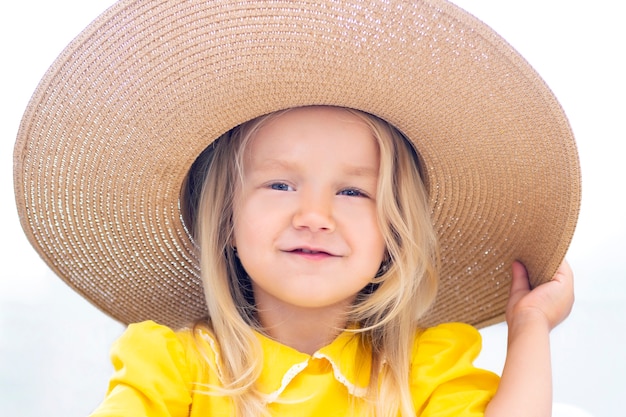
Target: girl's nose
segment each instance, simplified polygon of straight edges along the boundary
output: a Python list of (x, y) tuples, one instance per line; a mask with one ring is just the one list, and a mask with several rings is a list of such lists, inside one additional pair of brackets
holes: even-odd
[(297, 229), (308, 229), (315, 232), (320, 231), (334, 231), (335, 227), (335, 221), (333, 217), (332, 202), (332, 197), (322, 196), (317, 193), (303, 193), (300, 199), (298, 209), (292, 218), (293, 227)]

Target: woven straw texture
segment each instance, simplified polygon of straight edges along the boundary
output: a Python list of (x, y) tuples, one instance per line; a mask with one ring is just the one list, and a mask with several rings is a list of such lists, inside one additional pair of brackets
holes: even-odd
[(35, 92), (23, 118), (14, 153), (14, 180), (18, 209), (23, 227), (34, 248), (64, 281), (106, 313), (125, 324), (149, 318), (176, 328), (207, 314), (194, 247), (179, 215), (179, 193), (188, 169), (199, 153), (222, 133), (251, 118), (283, 108), (315, 104), (345, 106), (373, 113), (396, 125), (415, 145), (423, 162), (435, 226), (440, 238), (443, 266), (438, 298), (427, 323), (457, 320), (481, 326), (501, 320), (508, 294), (510, 263), (516, 258), (525, 263), (535, 285), (551, 278), (565, 254), (574, 231), (580, 203), (580, 171), (576, 148), (568, 122), (554, 96), (527, 62), (487, 26), (451, 4), (439, 0), (417, 1), (318, 0), (282, 1), (141, 1), (120, 1), (84, 30), (52, 65)]

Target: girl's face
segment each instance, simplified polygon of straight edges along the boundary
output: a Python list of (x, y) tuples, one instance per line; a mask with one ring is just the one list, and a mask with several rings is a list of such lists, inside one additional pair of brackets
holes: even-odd
[(261, 311), (289, 308), (337, 309), (347, 307), (376, 274), (383, 260), (385, 243), (377, 222), (376, 205), (379, 159), (378, 146), (369, 129), (357, 116), (339, 108), (307, 107), (289, 111), (269, 121), (252, 138), (244, 153), (244, 178), (235, 198), (234, 217), (234, 243), (243, 266), (251, 279), (257, 307)]

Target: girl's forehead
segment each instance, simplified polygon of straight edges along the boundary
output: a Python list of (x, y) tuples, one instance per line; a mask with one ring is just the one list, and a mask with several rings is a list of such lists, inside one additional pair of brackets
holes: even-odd
[(261, 129), (266, 129), (274, 127), (278, 124), (280, 129), (284, 129), (290, 127), (296, 128), (302, 126), (319, 122), (326, 122), (325, 124), (341, 122), (341, 123), (350, 124), (354, 123), (366, 126), (365, 122), (352, 111), (346, 108), (334, 106), (306, 106), (304, 107), (296, 107), (276, 112), (270, 115), (266, 121), (261, 125)]
[(310, 106), (308, 107), (293, 108), (270, 115), (254, 131), (249, 140), (249, 144), (253, 145), (261, 139), (269, 138), (274, 140), (283, 139), (288, 143), (295, 142), (313, 137), (335, 136), (337, 137), (358, 136), (369, 139), (375, 139), (373, 132), (363, 116), (359, 116), (355, 113), (345, 108), (329, 106)]
[(250, 137), (250, 144), (257, 145), (266, 141), (283, 142), (283, 146), (309, 141), (315, 142), (317, 140), (321, 141), (327, 138), (335, 138), (340, 140), (344, 138), (352, 139), (356, 138), (367, 141), (371, 141), (375, 138), (372, 130), (363, 117), (358, 116), (344, 109), (332, 107), (311, 107), (289, 110), (270, 117), (259, 126)]
[(246, 162), (253, 162), (255, 166), (262, 166), (266, 168), (291, 168), (300, 160), (316, 159), (321, 161), (336, 162), (349, 167), (351, 172), (377, 169), (379, 160), (379, 146), (371, 128), (361, 116), (341, 108), (314, 107), (294, 109), (277, 115), (265, 123), (250, 137), (245, 149)]

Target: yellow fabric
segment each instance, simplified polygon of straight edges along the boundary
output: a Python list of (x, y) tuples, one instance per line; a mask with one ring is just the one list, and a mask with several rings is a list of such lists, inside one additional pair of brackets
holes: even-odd
[[(115, 369), (105, 400), (91, 417), (134, 416), (188, 416), (192, 417), (232, 416), (232, 406), (227, 398), (199, 393), (203, 386), (220, 386), (219, 353), (216, 343), (210, 334), (202, 334), (201, 343), (208, 343), (209, 364), (198, 355), (193, 334), (189, 331), (175, 332), (152, 321), (131, 325), (112, 348), (112, 361)], [(305, 354), (258, 334), (264, 352), (265, 366), (259, 382), (259, 389), (268, 395), (268, 406), (274, 416), (334, 416), (359, 415), (359, 399), (369, 382), (371, 363), (370, 349), (349, 333), (342, 333), (330, 344), (312, 355)], [(424, 417), (462, 416), (482, 416), (486, 405), (495, 392), (499, 379), (495, 374), (473, 367), (472, 362), (479, 353), (481, 346), (480, 335), (473, 327), (456, 322), (427, 329), (416, 337), (411, 361), (410, 380), (416, 415)]]

